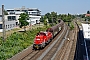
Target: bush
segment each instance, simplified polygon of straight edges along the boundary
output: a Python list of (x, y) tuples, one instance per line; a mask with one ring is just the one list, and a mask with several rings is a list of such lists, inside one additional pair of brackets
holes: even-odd
[(74, 29), (74, 25), (71, 21), (70, 26), (70, 30), (73, 30)]
[(0, 38), (0, 58), (1, 60), (5, 60), (11, 58), (11, 57), (24, 49), (33, 44), (33, 39), (34, 41), (35, 36), (39, 31), (43, 31), (46, 30), (46, 27), (42, 27), (44, 28), (33, 29), (32, 31), (20, 32), (13, 32), (15, 33), (11, 34), (11, 37), (10, 35), (4, 43), (2, 40), (2, 38)]

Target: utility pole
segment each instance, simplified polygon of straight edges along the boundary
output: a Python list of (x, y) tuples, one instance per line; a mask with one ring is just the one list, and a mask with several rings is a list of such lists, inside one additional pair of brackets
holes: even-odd
[(30, 30), (32, 30), (31, 18), (29, 18), (30, 20), (30, 25), (29, 23), (30, 27)]
[(6, 36), (5, 25), (4, 13), (4, 5), (2, 5), (2, 18), (3, 26), (2, 24), (3, 30), (3, 41), (7, 40), (6, 39)]

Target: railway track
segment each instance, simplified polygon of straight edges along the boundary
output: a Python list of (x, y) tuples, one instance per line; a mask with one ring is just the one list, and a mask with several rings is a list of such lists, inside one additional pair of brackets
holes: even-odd
[[(58, 52), (58, 53), (54, 59), (55, 60), (73, 60), (74, 56), (74, 55), (75, 50), (73, 53), (71, 53), (71, 51), (73, 47), (73, 43), (74, 45), (76, 38), (77, 40), (77, 35), (76, 37), (77, 33), (77, 28), (76, 26), (75, 30), (69, 32), (69, 35), (67, 37), (71, 40), (68, 40), (66, 39), (63, 45), (59, 51)], [(72, 58), (70, 55), (70, 54), (73, 54)], [(71, 58), (69, 58), (70, 56)], [(75, 48), (75, 47), (74, 46), (74, 48)]]
[(39, 51), (40, 50), (34, 51), (33, 49), (33, 51), (22, 59), (20, 60), (28, 60), (29, 58), (29, 60), (33, 58)]
[(65, 27), (66, 29), (63, 30), (65, 31), (61, 34), (62, 36), (57, 38), (57, 41), (54, 43), (55, 44), (50, 46), (51, 48), (40, 56), (37, 60), (47, 60), (52, 59), (54, 54), (55, 54), (58, 49), (58, 48), (61, 44), (63, 37), (64, 39), (65, 34), (66, 34), (67, 27)]
[[(47, 51), (47, 52), (52, 50), (53, 53), (49, 53), (51, 52), (48, 53), (51, 54), (51, 55), (55, 53), (59, 45), (60, 44), (61, 44), (62, 39), (63, 39), (65, 34), (67, 29), (64, 29), (66, 28), (65, 25), (64, 26), (65, 28), (63, 28), (60, 32), (52, 41), (52, 42), (49, 43), (45, 48), (41, 50), (37, 50), (35, 51), (31, 49), (30, 50), (26, 55), (24, 54), (26, 56), (22, 56), (22, 54), (20, 54), (16, 57), (15, 57), (12, 59), (9, 60), (38, 60), (44, 53), (44, 55), (47, 54), (43, 52)], [(51, 58), (50, 55), (49, 58)], [(19, 59), (16, 58), (19, 57)], [(64, 33), (62, 33), (63, 31)], [(57, 41), (58, 40), (60, 41)], [(55, 43), (56, 43), (56, 44), (55, 45)], [(52, 46), (52, 44), (53, 44), (53, 45)], [(53, 49), (53, 47), (54, 47), (54, 48)], [(49, 49), (49, 50), (48, 51), (48, 49)], [(53, 51), (54, 51), (55, 52), (53, 52)], [(20, 57), (20, 55), (21, 55), (21, 56)], [(46, 59), (45, 58), (45, 60), (46, 60)], [(64, 31), (65, 31), (65, 32), (64, 32)]]
[(68, 60), (74, 60), (76, 47), (78, 36), (79, 29), (77, 23), (75, 22), (76, 27), (75, 28), (75, 32), (74, 39), (72, 44), (73, 44), (71, 48), (71, 51), (69, 55)]
[(37, 57), (41, 57), (39, 56), (43, 55), (44, 52), (49, 50), (47, 50), (51, 45), (51, 44), (55, 42), (59, 35), (61, 35), (61, 34), (64, 29), (62, 29), (60, 33), (52, 40), (53, 41), (48, 44), (50, 45), (47, 45), (44, 49), (39, 51), (36, 55), (33, 56), (33, 58), (27, 58), (32, 56), (29, 55), (24, 58), (26, 59), (23, 59), (23, 60), (27, 59), (25, 60), (35, 60), (39, 58)]

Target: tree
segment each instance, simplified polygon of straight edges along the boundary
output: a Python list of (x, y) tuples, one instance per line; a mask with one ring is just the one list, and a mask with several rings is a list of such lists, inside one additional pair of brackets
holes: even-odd
[(47, 18), (48, 17), (44, 16), (44, 24), (47, 28)]
[(46, 13), (45, 15), (48, 19), (49, 23), (52, 23), (51, 16), (51, 14), (50, 13)]
[(44, 23), (44, 24), (47, 28), (47, 20), (45, 18)]
[(75, 17), (75, 16), (68, 13), (68, 15), (64, 14), (60, 14), (59, 13), (58, 18), (63, 20), (65, 22), (71, 22)]
[(55, 12), (51, 12), (51, 16), (53, 20), (54, 23), (57, 23), (57, 13)]
[(90, 17), (88, 15), (86, 18), (85, 16), (85, 21), (88, 21), (86, 20), (90, 21)]
[(26, 21), (28, 20), (26, 19), (29, 19), (29, 15), (25, 13), (21, 13), (18, 20), (19, 20), (20, 28), (22, 28), (24, 26), (24, 31), (26, 31), (26, 27), (25, 26), (26, 26), (30, 23)]
[(87, 11), (87, 14), (90, 14), (90, 11)]
[(44, 22), (44, 16), (41, 16), (40, 21), (40, 22)]
[(79, 15), (78, 16), (78, 17), (85, 18), (85, 14), (81, 14)]
[(72, 15), (68, 13), (67, 20), (69, 22), (71, 22), (72, 16)]
[(62, 18), (60, 13), (57, 17), (59, 19), (61, 19)]
[(8, 15), (8, 12), (4, 10), (4, 15)]

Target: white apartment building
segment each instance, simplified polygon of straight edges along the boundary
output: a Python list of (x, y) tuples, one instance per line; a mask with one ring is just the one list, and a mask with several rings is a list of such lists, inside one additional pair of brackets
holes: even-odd
[[(27, 20), (29, 22), (29, 26), (30, 24), (33, 25), (39, 23), (40, 23), (41, 14), (40, 16), (41, 12), (40, 14), (41, 10), (40, 12), (37, 8), (29, 8), (21, 7), (23, 8), (18, 8), (10, 9), (6, 9), (7, 13), (9, 14), (4, 16), (5, 17), (4, 20), (5, 18), (5, 23), (6, 31), (13, 29), (19, 25), (19, 20), (18, 20), (21, 13), (28, 13), (30, 18), (31, 19)], [(2, 32), (3, 31), (2, 26), (3, 22), (2, 24), (2, 9), (0, 7), (0, 32)]]
[[(19, 22), (18, 19), (21, 13), (25, 13), (25, 12), (28, 13), (30, 18), (29, 20), (27, 20), (29, 23), (31, 23), (33, 26), (34, 24), (40, 23), (40, 18), (41, 18), (41, 11), (36, 8), (26, 8), (24, 6), (20, 8), (14, 8), (14, 9), (6, 9), (7, 12), (8, 12), (8, 15), (7, 16), (8, 16), (8, 19), (10, 19), (10, 16), (15, 16), (16, 18), (15, 19), (16, 19), (19, 25)], [(7, 18), (7, 17), (6, 18)], [(12, 18), (11, 19), (12, 19)]]
[[(12, 16), (13, 19), (11, 20), (7, 19), (6, 17), (9, 17), (6, 15), (4, 16), (5, 18), (5, 25), (6, 31), (13, 29), (17, 26), (16, 24), (17, 22), (15, 18), (15, 16)], [(0, 7), (0, 32), (3, 32), (2, 25), (3, 25), (2, 18), (2, 9)]]

